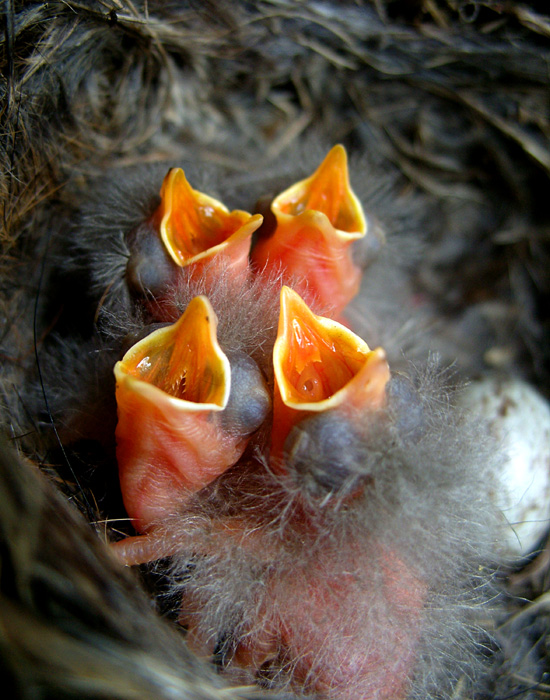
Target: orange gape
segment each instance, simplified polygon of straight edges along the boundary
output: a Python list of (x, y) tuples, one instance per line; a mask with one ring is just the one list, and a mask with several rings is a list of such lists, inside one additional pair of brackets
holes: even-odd
[(196, 278), (206, 275), (214, 282), (221, 267), (227, 268), (235, 275), (248, 274), (248, 257), (253, 232), (262, 224), (263, 217), (238, 210), (231, 212), (219, 201), (192, 188), (186, 178), (182, 168), (174, 168), (169, 171), (164, 180), (161, 191), (161, 204), (154, 215), (153, 220), (168, 253), (178, 266), (187, 268), (189, 273)]
[(230, 390), (230, 370), (229, 361), (219, 346), (216, 338), (217, 318), (207, 298), (200, 296), (192, 300), (180, 320), (174, 325), (155, 331), (132, 347), (115, 367), (118, 422), (116, 431), (117, 455), (122, 493), (126, 509), (137, 530), (143, 532), (152, 524), (177, 511), (187, 494), (194, 493), (213, 480), (236, 462), (245, 448), (247, 440), (229, 433), (222, 427), (219, 417), (227, 403)]
[(308, 178), (295, 184), (274, 199), (271, 208), (277, 222), (276, 231), (268, 238), (259, 240), (252, 251), (251, 259), (258, 268), (280, 269), (285, 279), (309, 302), (317, 300), (323, 308), (329, 310), (332, 317), (337, 317), (359, 290), (361, 271), (352, 261), (350, 247), (352, 242), (366, 236), (367, 225), (361, 204), (350, 187), (346, 152), (343, 146), (338, 145), (333, 147), (315, 173)]
[(271, 458), (275, 471), (283, 469), (281, 460), (285, 441), (291, 428), (308, 415), (329, 410), (340, 410), (349, 414), (358, 409), (377, 409), (385, 403), (385, 388), (390, 376), (389, 368), (384, 350), (380, 348), (372, 351), (364, 341), (338, 322), (314, 314), (296, 292), (284, 286), (281, 293), (281, 308), (278, 332), (273, 353), (275, 381), (274, 414)]

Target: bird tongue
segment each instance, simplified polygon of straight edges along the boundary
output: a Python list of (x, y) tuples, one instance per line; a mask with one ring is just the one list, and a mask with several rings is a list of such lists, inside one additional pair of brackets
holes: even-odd
[(217, 317), (206, 297), (198, 296), (191, 301), (182, 317), (173, 325), (156, 330), (132, 347), (117, 366), (122, 375), (136, 379), (139, 384), (131, 382), (137, 390), (146, 390), (146, 385), (156, 388), (166, 396), (189, 403), (219, 410), (225, 407), (229, 394), (229, 363), (218, 343), (216, 334)]

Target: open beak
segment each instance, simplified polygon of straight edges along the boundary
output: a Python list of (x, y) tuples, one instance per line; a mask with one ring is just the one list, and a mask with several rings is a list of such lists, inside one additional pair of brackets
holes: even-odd
[(337, 144), (329, 152), (315, 173), (308, 178), (295, 184), (275, 198), (270, 206), (278, 224), (269, 238), (259, 240), (252, 251), (252, 259), (259, 268), (275, 268), (284, 270), (289, 282), (309, 301), (316, 299), (336, 317), (358, 292), (360, 281), (360, 270), (352, 262), (350, 247), (352, 242), (365, 236), (367, 225), (361, 204), (350, 187), (346, 152), (343, 146)]
[(338, 409), (352, 418), (357, 411), (374, 410), (384, 405), (386, 394), (385, 390), (390, 374), (385, 352), (381, 347), (372, 351), (364, 341), (340, 323), (314, 314), (296, 292), (284, 286), (281, 291), (281, 306), (278, 333), (273, 352), (275, 385), (272, 448), (271, 456), (275, 469), (282, 458), (285, 440), (293, 426), (311, 414)]
[(247, 271), (252, 233), (262, 224), (263, 218), (260, 214), (252, 215), (244, 211), (236, 210), (231, 212), (219, 201), (192, 188), (186, 178), (182, 168), (172, 168), (166, 176), (160, 192), (161, 203), (154, 217), (159, 229), (162, 240), (170, 256), (178, 266), (188, 268), (191, 274), (199, 276), (212, 272), (212, 264), (222, 265), (237, 275)]
[(115, 366), (118, 423), (116, 431), (117, 453), (122, 494), (128, 514), (135, 522), (136, 529), (143, 532), (157, 520), (171, 513), (189, 495), (199, 490), (237, 462), (245, 448), (247, 440), (224, 429), (220, 417), (229, 399), (231, 378), (229, 362), (216, 340), (217, 318), (207, 298), (201, 295), (193, 299), (177, 323), (155, 331), (133, 346)]

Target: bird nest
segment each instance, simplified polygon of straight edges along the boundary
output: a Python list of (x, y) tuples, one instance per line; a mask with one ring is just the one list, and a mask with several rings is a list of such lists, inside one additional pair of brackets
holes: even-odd
[[(504, 3), (493, 0), (382, 0), (350, 2), (271, 0), (255, 3), (64, 0), (5, 4), (2, 46), (2, 248), (1, 265), (3, 435), (0, 488), (1, 576), (1, 664), (23, 697), (204, 698), (238, 697), (421, 698), (543, 698), (549, 696), (549, 539), (519, 561), (500, 560), (482, 529), (494, 516), (474, 499), (474, 473), (497, 463), (475, 426), (447, 424), (453, 387), (487, 374), (518, 378), (549, 396), (549, 217), (545, 199), (550, 177), (549, 100), (550, 19), (542, 2)], [(270, 388), (277, 379), (265, 357), (276, 336), (281, 269), (260, 273), (237, 294), (226, 271), (213, 286), (210, 267), (172, 286), (160, 305), (151, 276), (145, 286), (139, 255), (160, 261), (141, 227), (159, 217), (160, 187), (168, 169), (182, 167), (192, 187), (231, 210), (261, 213), (269, 229), (270, 202), (310, 176), (334, 144), (343, 144), (349, 156), (352, 186), (363, 206), (371, 237), (355, 254), (363, 273), (363, 290), (340, 319), (373, 347), (384, 346), (390, 367), (412, 384), (394, 384), (394, 402), (376, 429), (357, 435), (337, 420), (331, 427), (362, 464), (372, 461), (372, 480), (386, 489), (368, 517), (357, 517), (345, 498), (355, 493), (352, 479), (332, 511), (319, 510), (319, 493), (334, 494), (339, 475), (319, 476), (326, 448), (295, 458), (304, 480), (289, 487), (282, 472), (268, 465), (269, 484), (256, 485), (251, 447), (242, 474), (233, 472), (192, 500), (171, 536), (195, 536), (191, 558), (162, 545), (154, 562), (125, 572), (103, 543), (134, 535), (122, 502), (114, 452), (116, 418), (114, 364), (151, 331), (180, 317), (192, 299), (208, 295), (230, 363), (248, 371), (240, 352), (257, 364)], [(242, 621), (253, 614), (262, 633), (275, 622), (256, 600), (258, 582), (288, 581), (266, 599), (300, 608), (292, 575), (308, 586), (318, 567), (350, 543), (354, 553), (359, 531), (369, 543), (365, 550), (382, 572), (391, 564), (410, 592), (389, 623), (413, 628), (414, 595), (426, 602), (434, 619), (418, 652), (424, 671), (387, 672), (408, 682), (352, 690), (324, 685), (317, 661), (301, 672), (298, 660), (255, 658), (265, 639)], [(386, 461), (390, 476), (419, 445), (434, 445), (439, 464), (473, 463), (459, 489), (431, 476), (457, 513), (437, 504), (421, 472), (408, 484), (375, 471)], [(266, 530), (260, 550), (214, 529), (221, 509), (236, 529), (240, 507), (250, 519), (248, 534)], [(426, 598), (414, 572), (430, 568), (427, 551), (436, 551), (437, 591)], [(405, 663), (410, 650), (406, 633), (388, 637), (381, 649)], [(299, 549), (305, 521), (329, 534), (306, 553)], [(387, 514), (398, 503), (397, 527), (411, 530), (403, 550)], [(269, 547), (280, 540), (280, 568), (267, 579)], [(416, 438), (415, 410), (428, 416), (425, 441)], [(251, 441), (257, 455), (269, 439), (263, 426)], [(216, 630), (216, 648), (208, 647), (202, 627)], [(434, 525), (426, 516), (432, 507), (447, 510)], [(316, 318), (326, 316), (330, 301), (314, 304)], [(374, 576), (364, 586), (388, 587), (387, 579)], [(448, 534), (465, 519), (463, 540)], [(313, 441), (323, 429), (314, 425), (304, 433)], [(140, 305), (135, 305), (135, 288), (147, 286)], [(426, 550), (409, 555), (421, 535)], [(209, 655), (220, 674), (199, 657)], [(438, 368), (454, 367), (451, 379)], [(159, 261), (155, 276), (169, 269)], [(233, 639), (244, 624), (240, 646)]]

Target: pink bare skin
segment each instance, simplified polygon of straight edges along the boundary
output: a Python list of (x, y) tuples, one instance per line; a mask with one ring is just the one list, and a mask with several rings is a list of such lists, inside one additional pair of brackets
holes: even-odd
[[(266, 677), (277, 682), (289, 681), (296, 689), (314, 693), (319, 697), (334, 700), (403, 700), (407, 695), (416, 661), (416, 649), (422, 626), (422, 616), (427, 590), (426, 585), (398, 555), (384, 547), (354, 542), (345, 553), (329, 545), (309, 557), (307, 551), (296, 553), (296, 565), (268, 576), (261, 600), (250, 611), (253, 616), (235, 636), (232, 655), (227, 662), (226, 673), (240, 679), (239, 670), (253, 677)], [(184, 595), (182, 621), (189, 629), (188, 641), (198, 654), (212, 654), (216, 643), (201, 626), (201, 600)], [(273, 679), (269, 674), (281, 674)]]
[[(145, 413), (141, 402), (131, 395), (122, 398), (128, 419), (117, 427), (117, 448), (119, 455), (124, 453), (125, 460), (119, 460), (120, 483), (126, 509), (138, 531), (144, 532), (154, 523), (180, 510), (184, 493), (192, 494), (217, 477), (238, 460), (246, 444), (246, 439), (237, 440), (223, 431), (215, 414), (185, 414), (176, 416), (177, 420), (152, 404)], [(143, 448), (146, 440), (149, 449)], [(190, 439), (197, 432), (197, 439)], [(145, 452), (148, 459), (142, 458)]]

